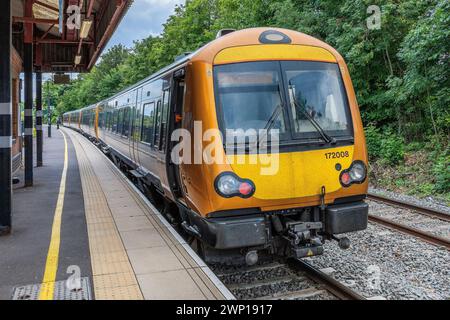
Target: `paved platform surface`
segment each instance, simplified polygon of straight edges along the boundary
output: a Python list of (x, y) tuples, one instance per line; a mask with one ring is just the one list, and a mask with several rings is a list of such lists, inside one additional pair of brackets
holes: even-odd
[[(53, 130), (54, 138), (44, 140), (44, 167), (35, 169), (36, 185), (32, 188), (16, 188), (14, 195), (13, 235), (0, 238), (0, 251), (2, 255), (0, 262), (0, 299), (11, 299), (14, 289), (19, 286), (34, 284), (40, 285), (39, 299), (57, 298), (58, 281), (67, 281), (75, 270), (91, 285), (92, 299), (233, 299), (232, 295), (201, 260), (190, 247), (172, 228), (157, 211), (106, 157), (91, 143), (77, 132), (65, 128), (60, 131)], [(67, 144), (67, 157), (64, 161), (65, 140)]]
[[(44, 139), (44, 167), (34, 168), (34, 186), (30, 188), (23, 188), (23, 170), (20, 171), (21, 184), (14, 186), (13, 199), (13, 232), (10, 236), (0, 237), (0, 299), (10, 299), (15, 286), (42, 283), (44, 275), (47, 254), (48, 252), (61, 177), (64, 164), (64, 137), (53, 127), (53, 137)], [(57, 272), (55, 281), (64, 280), (71, 276), (67, 272), (70, 266), (78, 266), (81, 272), (81, 276), (91, 277), (90, 257), (84, 212), (83, 196), (77, 160), (73, 143), (68, 139), (68, 162), (67, 175), (66, 196), (64, 207), (64, 213), (62, 217), (60, 252)], [(47, 132), (43, 133), (47, 138)]]

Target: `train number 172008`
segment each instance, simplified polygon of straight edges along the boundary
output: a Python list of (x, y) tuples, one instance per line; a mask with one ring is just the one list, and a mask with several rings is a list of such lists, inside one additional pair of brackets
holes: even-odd
[(331, 159), (348, 158), (350, 156), (348, 151), (343, 151), (341, 152), (333, 152), (325, 153), (326, 160), (327, 159)]

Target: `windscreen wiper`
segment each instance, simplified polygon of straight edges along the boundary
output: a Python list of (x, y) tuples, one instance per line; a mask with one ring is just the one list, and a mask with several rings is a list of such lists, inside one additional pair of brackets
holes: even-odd
[(335, 138), (328, 135), (312, 116), (308, 113), (306, 109), (301, 106), (296, 99), (294, 89), (291, 82), (289, 82), (290, 87), (291, 86), (290, 90), (292, 90), (292, 94), (293, 100), (295, 107), (301, 111), (307, 118), (311, 123), (313, 126), (321, 136), (326, 143), (332, 144), (336, 144), (336, 140)]
[[(272, 114), (264, 128), (263, 137), (265, 139), (269, 132), (272, 128), (278, 118), (280, 114), (283, 110), (284, 106), (282, 94), (281, 85), (282, 84), (278, 83), (278, 90), (280, 97), (280, 102), (275, 109)], [(258, 147), (260, 144), (260, 140), (261, 142), (262, 138), (258, 136), (257, 143)]]

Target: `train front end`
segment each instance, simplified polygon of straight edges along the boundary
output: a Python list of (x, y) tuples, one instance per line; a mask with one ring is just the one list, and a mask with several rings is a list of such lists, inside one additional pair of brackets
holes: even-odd
[(210, 246), (217, 249), (238, 249), (245, 255), (249, 264), (253, 263), (259, 250), (300, 258), (322, 254), (325, 241), (331, 239), (338, 240), (342, 248), (349, 247), (348, 239), (342, 236), (347, 233), (363, 230), (367, 227), (368, 206), (364, 201), (368, 186), (367, 172), (368, 164), (366, 145), (359, 111), (348, 70), (341, 56), (329, 46), (313, 38), (297, 32), (280, 29), (264, 29), (260, 28), (241, 31), (226, 36), (221, 49), (214, 55), (210, 79), (214, 94), (213, 101), (215, 108), (208, 114), (212, 120), (205, 121), (221, 131), (224, 162), (204, 165), (210, 181), (209, 189), (210, 207), (206, 215), (190, 219)]

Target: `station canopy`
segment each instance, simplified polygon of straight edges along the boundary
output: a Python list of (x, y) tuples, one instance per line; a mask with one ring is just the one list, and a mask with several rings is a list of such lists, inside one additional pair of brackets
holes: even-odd
[(133, 1), (134, 0), (12, 0), (13, 44), (19, 55), (23, 57), (23, 49), (24, 43), (33, 43), (34, 59), (34, 66), (39, 68), (41, 72), (63, 73), (68, 72), (87, 72), (93, 67), (114, 32)]

